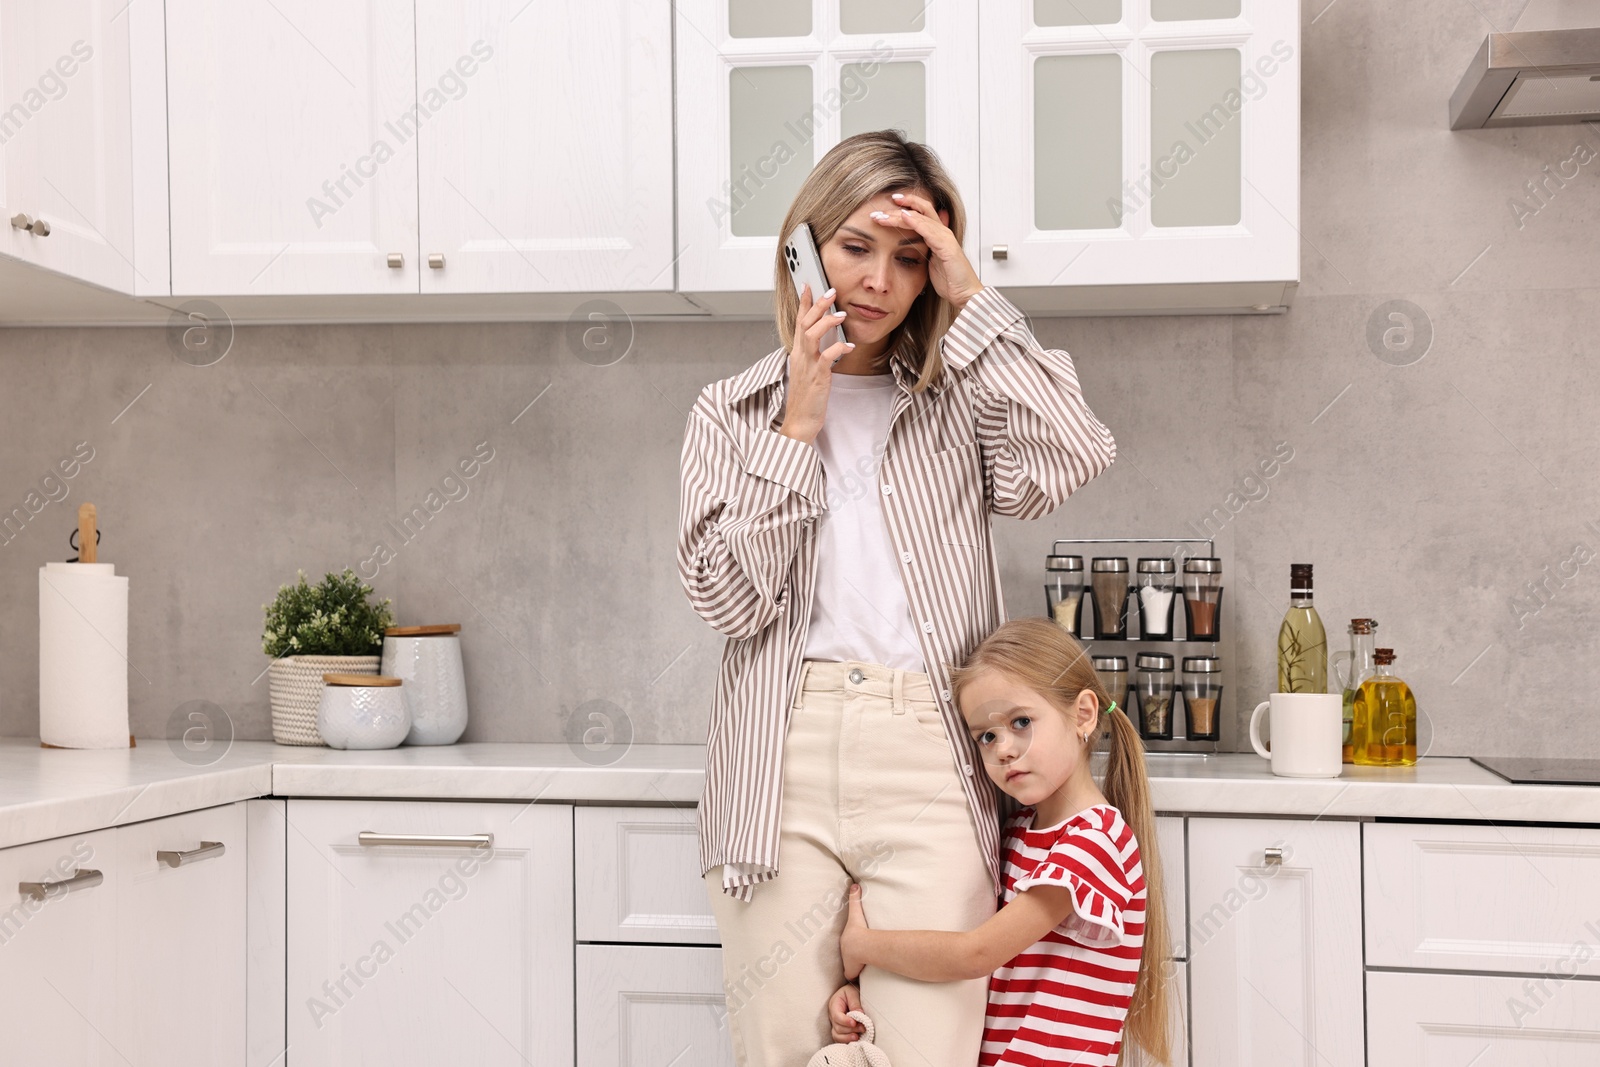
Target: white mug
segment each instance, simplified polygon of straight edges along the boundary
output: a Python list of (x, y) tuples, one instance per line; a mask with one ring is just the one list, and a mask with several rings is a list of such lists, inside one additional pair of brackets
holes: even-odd
[[(1271, 761), (1272, 772), (1276, 775), (1294, 777), (1336, 777), (1340, 776), (1343, 731), (1341, 695), (1325, 693), (1272, 693), (1269, 700), (1261, 702), (1252, 712), (1249, 728), (1251, 744), (1258, 755)], [(1261, 736), (1261, 719), (1270, 708), (1271, 749), (1265, 748)]]

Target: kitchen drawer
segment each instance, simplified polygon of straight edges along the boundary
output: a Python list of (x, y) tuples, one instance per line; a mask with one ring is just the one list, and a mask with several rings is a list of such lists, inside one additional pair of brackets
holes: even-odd
[(1543, 973), (1552, 970), (1600, 977), (1600, 952), (1576, 953), (1575, 946), (1600, 943), (1600, 830), (1509, 825), (1391, 824), (1366, 825), (1364, 836), (1366, 958), (1369, 966), (1429, 969)]
[(582, 806), (575, 809), (575, 887), (577, 939), (581, 941), (644, 942), (709, 945), (720, 944), (706, 888), (699, 870), (698, 838), (694, 809), (647, 807)]
[(1454, 1065), (1480, 1067), (1590, 1067), (1600, 1061), (1600, 983), (1582, 980), (1531, 982), (1527, 979), (1503, 976), (1370, 972), (1367, 976), (1367, 1067), (1416, 1067), (1420, 1065)]
[(720, 949), (712, 947), (597, 945), (576, 946), (578, 1067), (633, 1067), (677, 1065), (700, 1067), (733, 1067), (735, 1062), (731, 1045)]

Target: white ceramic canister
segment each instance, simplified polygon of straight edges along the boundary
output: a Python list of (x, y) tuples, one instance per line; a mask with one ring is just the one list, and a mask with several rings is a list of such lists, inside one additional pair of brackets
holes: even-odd
[(413, 723), (405, 687), (400, 678), (369, 675), (328, 673), (323, 676), (324, 684), (317, 712), (317, 731), (328, 746), (337, 749), (380, 749), (396, 747), (404, 741)]
[(393, 627), (386, 630), (382, 650), (382, 674), (403, 679), (412, 710), (412, 724), (406, 743), (414, 745), (444, 745), (454, 743), (465, 730), (468, 715), (465, 679), (459, 637), (460, 623), (423, 626)]

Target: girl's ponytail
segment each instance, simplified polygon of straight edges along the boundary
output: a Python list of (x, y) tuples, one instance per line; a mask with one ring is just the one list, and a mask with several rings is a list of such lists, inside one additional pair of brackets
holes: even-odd
[(1139, 971), (1124, 1031), (1154, 1062), (1170, 1062), (1169, 1002), (1167, 992), (1169, 937), (1161, 862), (1157, 846), (1156, 827), (1145, 764), (1145, 752), (1138, 731), (1120, 706), (1109, 709), (1109, 734), (1106, 769), (1102, 790), (1108, 801), (1121, 812), (1140, 846), (1140, 856), (1146, 887), (1144, 938)]
[(1063, 710), (1074, 707), (1085, 688), (1095, 693), (1109, 730), (1102, 793), (1118, 809), (1137, 840), (1146, 890), (1144, 937), (1138, 975), (1124, 1028), (1123, 1062), (1127, 1062), (1127, 1042), (1139, 1044), (1145, 1059), (1164, 1064), (1170, 1061), (1169, 937), (1162, 874), (1142, 741), (1126, 713), (1112, 702), (1082, 645), (1051, 620), (1036, 617), (1011, 620), (995, 629), (951, 675), (953, 694), (958, 702), (962, 690), (981, 669), (996, 670), (1046, 697)]

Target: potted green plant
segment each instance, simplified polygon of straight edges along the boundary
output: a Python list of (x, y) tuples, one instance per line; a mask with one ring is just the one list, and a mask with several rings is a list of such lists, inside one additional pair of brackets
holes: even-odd
[(318, 586), (309, 585), (302, 570), (296, 583), (282, 585), (273, 604), (263, 606), (265, 617), (263, 651), (274, 659), (268, 667), (273, 736), (279, 744), (323, 745), (315, 724), (325, 673), (378, 674), (384, 630), (394, 622), (390, 599), (371, 601), (372, 590), (348, 566), (339, 574), (329, 572)]

